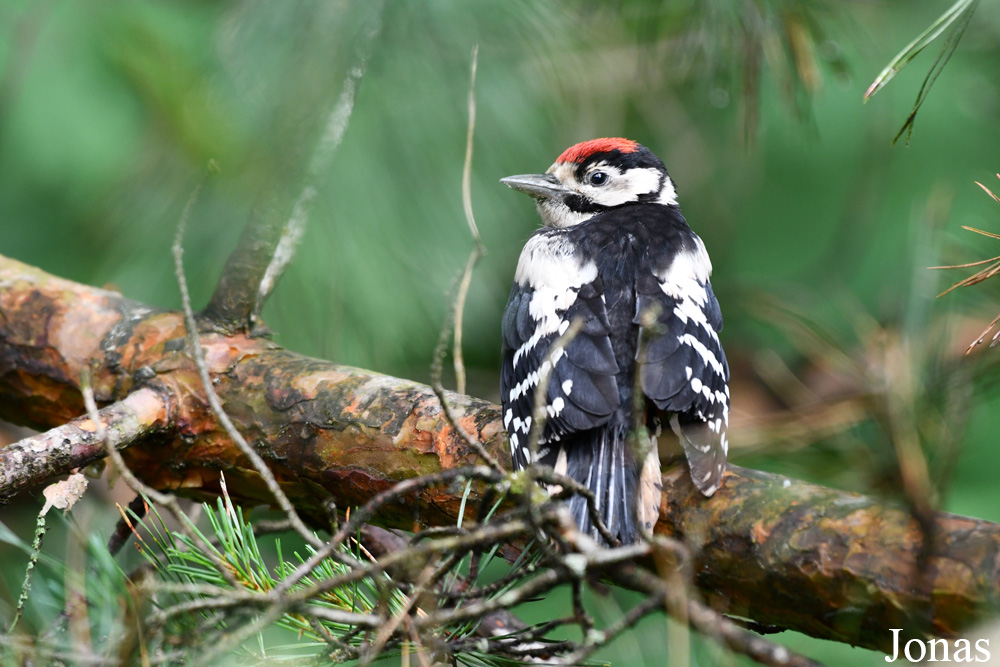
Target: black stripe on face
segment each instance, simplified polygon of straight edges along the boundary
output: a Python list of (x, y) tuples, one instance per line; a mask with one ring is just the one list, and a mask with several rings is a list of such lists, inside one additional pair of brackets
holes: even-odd
[(609, 207), (599, 204), (578, 194), (573, 194), (565, 197), (564, 202), (568, 208), (575, 212), (584, 213), (598, 213), (610, 210)]

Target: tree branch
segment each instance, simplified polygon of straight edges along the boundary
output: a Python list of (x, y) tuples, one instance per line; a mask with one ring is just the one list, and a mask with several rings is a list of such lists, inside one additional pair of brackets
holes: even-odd
[[(82, 416), (49, 431), (15, 442), (0, 450), (0, 487), (3, 497), (13, 496), (35, 483), (88, 465), (106, 456), (105, 446), (97, 434), (98, 429), (88, 416)], [(152, 389), (144, 388), (131, 394), (121, 401), (108, 406), (98, 413), (110, 445), (118, 449), (123, 449), (164, 428), (169, 422), (167, 405), (162, 396)]]
[[(731, 467), (723, 489), (707, 500), (694, 490), (683, 466), (665, 472), (661, 519), (655, 532), (683, 540), (692, 555), (695, 584), (714, 609), (825, 638), (883, 650), (891, 646), (890, 628), (904, 628), (903, 636), (919, 636), (923, 628), (952, 637), (1000, 605), (1000, 525), (943, 513), (934, 513), (935, 539), (929, 550), (927, 588), (917, 585), (921, 530), (906, 510), (869, 497), (841, 492), (767, 473)], [(170, 404), (172, 431), (158, 435), (156, 447), (132, 447), (122, 452), (129, 465), (147, 484), (205, 498), (218, 493), (219, 470), (224, 471), (232, 498), (251, 504), (272, 502), (260, 478), (213, 417), (193, 363), (183, 354), (184, 326), (181, 314), (153, 311), (113, 293), (62, 280), (0, 256), (0, 417), (45, 428), (66, 422), (82, 412), (79, 379), (82, 369), (91, 368), (97, 401), (108, 404), (149, 386)], [(444, 416), (432, 389), (423, 385), (298, 355), (262, 339), (213, 333), (200, 337), (213, 385), (237, 428), (268, 462), (286, 494), (305, 516), (324, 517), (329, 500), (342, 508), (358, 506), (402, 480), (476, 463), (476, 456)], [(465, 485), (415, 486), (410, 493), (379, 508), (374, 520), (382, 525), (408, 528), (455, 525)], [(451, 393), (447, 398), (459, 425), (505, 465), (510, 465), (497, 405)], [(474, 520), (485, 487), (473, 485), (466, 504), (467, 519)], [(0, 496), (24, 487), (0, 485)], [(514, 558), (518, 548), (507, 544), (503, 555)]]
[(255, 204), (237, 247), (230, 256), (210, 300), (200, 317), (207, 326), (221, 331), (254, 330), (259, 324), (259, 315), (265, 301), (291, 260), (307, 225), (308, 219), (319, 193), (319, 182), (329, 169), (343, 138), (352, 113), (357, 91), (365, 72), (373, 43), (380, 31), (383, 2), (367, 2), (367, 27), (361, 37), (353, 62), (344, 78), (339, 94), (334, 98), (326, 91), (319, 91), (307, 101), (296, 99), (289, 110), (279, 116), (282, 127), (275, 128), (275, 134), (285, 139), (285, 145), (279, 153), (281, 168), (274, 171), (280, 176), (268, 182)]

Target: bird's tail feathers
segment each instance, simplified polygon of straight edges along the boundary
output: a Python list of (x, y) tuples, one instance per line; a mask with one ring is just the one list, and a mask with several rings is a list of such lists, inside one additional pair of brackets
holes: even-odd
[(712, 423), (696, 419), (686, 419), (684, 414), (674, 414), (670, 420), (671, 428), (678, 436), (684, 449), (689, 466), (692, 479), (697, 488), (706, 496), (712, 496), (720, 486), (726, 466), (727, 446), (726, 424), (722, 421), (718, 422), (719, 430), (713, 430)]
[[(556, 470), (576, 480), (588, 488), (594, 496), (598, 515), (609, 532), (624, 544), (636, 541), (639, 535), (636, 519), (636, 501), (639, 490), (637, 470), (628, 451), (627, 427), (612, 427), (592, 429), (583, 436), (575, 438), (569, 447), (560, 445), (556, 457)], [(568, 502), (569, 508), (580, 530), (602, 543), (606, 542), (599, 534), (591, 518), (587, 498), (575, 494)], [(644, 517), (649, 513), (640, 509), (640, 515)], [(657, 457), (657, 478), (659, 477)]]

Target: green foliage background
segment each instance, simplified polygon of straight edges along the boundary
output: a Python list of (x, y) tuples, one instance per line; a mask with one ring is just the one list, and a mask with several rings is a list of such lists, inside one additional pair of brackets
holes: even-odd
[[(739, 384), (733, 400), (736, 417), (754, 392), (773, 399), (758, 377), (774, 352), (794, 373), (823, 369), (761, 305), (772, 298), (819, 324), (829, 347), (867, 364), (873, 332), (896, 332), (917, 352), (913, 415), (933, 402), (932, 384), (961, 365), (971, 388), (961, 406), (939, 406), (938, 417), (962, 432), (954, 470), (932, 467), (943, 508), (1000, 521), (1000, 496), (993, 481), (1000, 457), (991, 441), (1000, 429), (997, 388), (988, 371), (999, 352), (984, 349), (968, 361), (955, 361), (997, 310), (994, 285), (933, 301), (949, 279), (923, 267), (993, 256), (995, 242), (960, 231), (961, 224), (1000, 232), (1000, 208), (972, 183), (989, 183), (1000, 168), (1000, 10), (985, 2), (921, 111), (910, 146), (890, 144), (933, 57), (925, 53), (866, 106), (860, 101), (866, 86), (892, 56), (946, 8), (948, 3), (726, 2), (575, 2), (387, 0), (350, 126), (327, 176), (300, 252), (263, 313), (279, 342), (303, 353), (426, 381), (432, 349), (450, 300), (449, 290), (471, 247), (460, 203), (470, 51), (479, 44), (478, 112), (471, 195), (488, 254), (476, 270), (466, 311), (465, 336), (471, 393), (497, 400), (499, 321), (520, 247), (538, 221), (529, 200), (497, 183), (506, 174), (543, 171), (567, 145), (596, 136), (629, 136), (661, 155), (677, 183), (683, 211), (713, 253), (715, 286), (727, 320), (723, 337)], [(196, 306), (205, 302), (264, 182), (285, 177), (279, 166), (288, 150), (281, 119), (309, 112), (314, 92), (337, 92), (372, 13), (370, 2), (127, 2), (7, 0), (0, 5), (0, 252), (84, 284), (113, 284), (131, 298), (168, 309), (180, 306), (168, 252), (175, 225), (195, 185), (205, 183), (189, 224), (186, 260)], [(897, 495), (891, 475), (891, 438), (876, 420), (821, 439), (741, 451), (736, 433), (733, 460), (859, 491)], [(602, 655), (625, 664), (664, 664), (668, 649), (658, 620), (647, 622)], [(877, 655), (791, 636), (778, 638), (820, 659), (882, 664)], [(527, 618), (549, 618), (565, 600), (527, 608)], [(697, 650), (692, 664), (712, 664), (717, 658)], [(597, 603), (614, 614), (616, 594)], [(922, 438), (933, 465), (936, 442)], [(3, 575), (15, 590), (21, 570)]]

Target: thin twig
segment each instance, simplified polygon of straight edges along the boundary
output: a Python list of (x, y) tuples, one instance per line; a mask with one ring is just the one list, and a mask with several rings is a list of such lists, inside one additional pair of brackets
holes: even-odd
[[(966, 350), (965, 354), (967, 355), (971, 353), (975, 347), (983, 343), (985, 338), (1000, 321), (1000, 315), (997, 315), (983, 331), (978, 338), (973, 341)], [(997, 339), (997, 335), (994, 335), (993, 342), (991, 345), (996, 343)]]
[(176, 279), (180, 290), (187, 334), (187, 344), (198, 371), (204, 391), (213, 413), (226, 432), (262, 478), (278, 505), (288, 518), (294, 530), (309, 544), (318, 549), (322, 548), (323, 542), (304, 524), (293, 505), (281, 489), (267, 465), (257, 452), (251, 447), (237, 429), (225, 411), (214, 389), (207, 367), (192, 307), (183, 265), (183, 239), (187, 220), (200, 186), (199, 185), (188, 204), (179, 222), (172, 249)]
[(456, 378), (456, 391), (461, 394), (465, 394), (466, 374), (462, 349), (462, 339), (464, 307), (474, 268), (484, 253), (483, 249), (478, 239), (469, 256), (458, 284), (454, 306), (453, 364)]
[(117, 506), (122, 515), (117, 522), (113, 533), (108, 541), (107, 548), (110, 555), (116, 556), (124, 546), (133, 532), (133, 528), (130, 517), (133, 516), (141, 520), (146, 515), (148, 508), (144, 495), (137, 494), (128, 505), (127, 510), (123, 511), (120, 505)]
[[(993, 193), (990, 189), (980, 182), (976, 181), (975, 183), (981, 188), (992, 198), (1000, 204), (1000, 196)], [(998, 179), (1000, 179), (1000, 173), (997, 174)]]
[[(964, 264), (928, 267), (932, 269), (946, 269), (967, 268), (989, 264), (987, 267), (966, 278), (956, 282), (937, 296), (941, 297), (961, 287), (972, 286), (1000, 274), (1000, 256)], [(965, 354), (969, 354), (979, 345), (983, 343), (986, 338), (1000, 320), (999, 314), (966, 349)], [(994, 239), (1000, 239), (1000, 235), (968, 226), (962, 225), (963, 229)], [(981, 182), (974, 182), (995, 201), (1000, 203), (1000, 198)], [(1000, 331), (993, 336), (990, 346), (995, 346), (1000, 340)], [(1000, 179), (1000, 174), (996, 175)]]
[(475, 88), (479, 48), (478, 44), (473, 47), (471, 56), (470, 79), (467, 102), (468, 110), (468, 120), (465, 157), (463, 168), (462, 187), (463, 206), (467, 223), (473, 238), (477, 244), (481, 243), (481, 237), (476, 224), (473, 211), (471, 195), (471, 168), (473, 152), (473, 144), (476, 116), (476, 101)]
[(222, 577), (229, 583), (235, 586), (236, 580), (231, 567), (216, 556), (214, 550), (195, 527), (172, 494), (162, 493), (139, 480), (127, 465), (120, 453), (107, 437), (105, 426), (98, 412), (90, 380), (89, 373), (85, 373), (81, 383), (81, 389), (87, 413), (94, 426), (97, 439), (104, 445), (106, 453), (127, 485), (136, 493), (149, 498), (155, 503), (168, 509), (176, 517), (180, 531), (200, 547)]
[[(560, 357), (582, 328), (583, 322), (581, 318), (574, 318), (564, 333), (557, 338), (550, 346), (544, 362), (538, 370), (538, 382), (535, 389), (531, 428), (528, 434), (528, 442), (530, 457), (529, 462), (538, 462), (538, 447), (547, 423), (548, 388), (553, 370)], [(575, 493), (580, 493), (586, 498), (589, 516), (594, 527), (602, 538), (610, 545), (616, 544), (617, 540), (606, 527), (601, 517), (593, 494), (587, 489), (585, 493), (580, 490), (585, 489), (583, 485), (577, 484), (574, 489)], [(533, 480), (538, 481), (545, 472), (536, 466), (531, 466), (528, 471)], [(529, 509), (534, 506), (527, 499)], [(531, 496), (527, 493), (526, 498)]]
[(386, 621), (379, 629), (374, 640), (362, 658), (359, 667), (366, 667), (379, 657), (389, 640), (404, 620), (409, 618), (424, 591), (431, 582), (435, 569), (429, 564), (424, 567), (412, 593), (408, 598), (405, 605), (391, 618)]
[(475, 87), (478, 57), (478, 44), (473, 47), (471, 58), (471, 68), (468, 96), (468, 120), (465, 155), (462, 178), (462, 193), (463, 209), (474, 243), (473, 249), (468, 260), (459, 285), (455, 301), (453, 358), (456, 380), (456, 391), (461, 394), (465, 394), (466, 380), (462, 343), (464, 307), (474, 267), (485, 252), (484, 246), (475, 221), (471, 195), (471, 172), (476, 114), (476, 104)]
[(611, 580), (651, 594), (663, 594), (662, 600), (668, 604), (668, 612), (676, 618), (685, 619), (694, 630), (707, 637), (723, 644), (732, 651), (746, 656), (762, 664), (777, 667), (821, 667), (815, 661), (791, 651), (784, 646), (763, 638), (738, 626), (724, 616), (692, 598), (688, 598), (682, 609), (676, 606), (677, 598), (671, 595), (670, 585), (658, 576), (633, 565), (618, 568), (610, 568), (604, 571)]
[(585, 637), (583, 646), (572, 652), (560, 657), (557, 664), (571, 666), (578, 665), (585, 661), (592, 653), (635, 625), (646, 616), (661, 609), (666, 595), (664, 591), (660, 591), (649, 596), (627, 612), (623, 617), (602, 631), (590, 631)]
[[(295, 248), (305, 228), (309, 213), (318, 195), (320, 178), (332, 159), (351, 113), (358, 83), (362, 77), (374, 37), (380, 32), (384, 1), (372, 1), (364, 3), (372, 28), (361, 37), (363, 43), (346, 77), (344, 85), (336, 99), (324, 89), (304, 105), (289, 102), (279, 120), (276, 133), (288, 135), (281, 150), (267, 157), (278, 162), (278, 169), (257, 198), (237, 247), (230, 255), (206, 307), (199, 314), (199, 321), (209, 328), (223, 332), (248, 331), (252, 334), (267, 332), (260, 326), (259, 315), (263, 302), (292, 258)], [(319, 135), (318, 145), (310, 156), (309, 151)]]
[(285, 223), (280, 239), (260, 283), (252, 317), (257, 321), (264, 303), (291, 261), (308, 224), (309, 217), (318, 196), (319, 182), (328, 170), (343, 139), (353, 111), (358, 88), (363, 78), (370, 58), (372, 45), (381, 29), (381, 10), (377, 10), (378, 18), (374, 26), (364, 38), (365, 43), (358, 52), (356, 63), (345, 78), (342, 89), (327, 119), (322, 136), (313, 152), (306, 174), (306, 183), (294, 205), (291, 216)]
[(582, 318), (577, 317), (570, 322), (568, 327), (549, 347), (545, 359), (538, 370), (538, 381), (534, 395), (531, 430), (528, 435), (528, 441), (530, 458), (529, 464), (538, 460), (538, 446), (542, 439), (547, 421), (548, 389), (553, 369), (568, 346), (578, 334), (584, 323)]
[(511, 520), (503, 526), (483, 526), (470, 535), (457, 538), (443, 538), (431, 544), (425, 544), (388, 554), (383, 561), (363, 564), (333, 577), (316, 581), (301, 589), (287, 592), (281, 587), (275, 587), (265, 594), (242, 590), (231, 591), (213, 586), (198, 585), (196, 589), (204, 596), (162, 610), (154, 614), (151, 623), (161, 625), (172, 616), (212, 610), (233, 609), (251, 605), (265, 610), (261, 617), (234, 633), (199, 657), (199, 662), (207, 662), (220, 653), (235, 647), (285, 613), (293, 612), (359, 628), (375, 629), (383, 626), (385, 620), (372, 614), (349, 612), (323, 607), (308, 606), (310, 601), (328, 591), (365, 578), (379, 575), (387, 568), (414, 561), (425, 562), (434, 554), (461, 552), (470, 548), (512, 539), (516, 535), (525, 533), (529, 527), (522, 521)]
[(36, 517), (36, 526), (28, 563), (25, 569), (25, 574), (20, 593), (12, 620), (7, 630), (8, 635), (13, 633), (18, 624), (28, 600), (33, 580), (33, 575), (41, 550), (43, 536), (47, 530), (46, 519), (46, 511), (42, 510)]
[[(338, 554), (339, 545), (362, 526), (385, 504), (403, 497), (412, 492), (426, 487), (449, 482), (460, 477), (476, 478), (496, 483), (500, 478), (494, 471), (484, 467), (469, 468), (447, 470), (437, 474), (404, 480), (391, 488), (376, 495), (363, 506), (357, 509), (330, 540), (319, 548), (275, 589), (278, 595), (288, 592), (324, 559)], [(342, 561), (349, 565), (357, 565), (348, 560), (341, 555)]]
[(453, 358), (457, 392), (465, 394), (466, 377), (462, 347), (464, 308), (474, 268), (485, 251), (474, 217), (471, 196), (471, 170), (476, 106), (475, 87), (478, 53), (478, 44), (472, 52), (468, 106), (469, 120), (467, 129), (465, 159), (463, 167), (462, 196), (466, 220), (473, 239), (473, 247), (457, 286), (455, 299), (442, 327), (432, 360), (431, 371), (431, 385), (442, 407), (446, 419), (463, 441), (496, 471), (503, 473), (503, 469), (494, 457), (458, 423), (445, 394), (442, 379), (443, 361), (447, 351), (448, 331), (452, 328), (453, 344)]
[(453, 313), (447, 318), (440, 332), (438, 342), (435, 348), (431, 366), (431, 387), (441, 406), (445, 419), (462, 441), (469, 447), (496, 472), (500, 474), (506, 474), (506, 470), (500, 465), (496, 458), (491, 455), (477, 438), (468, 433), (459, 422), (446, 395), (442, 380), (442, 372), (443, 360), (447, 350), (448, 331)]

